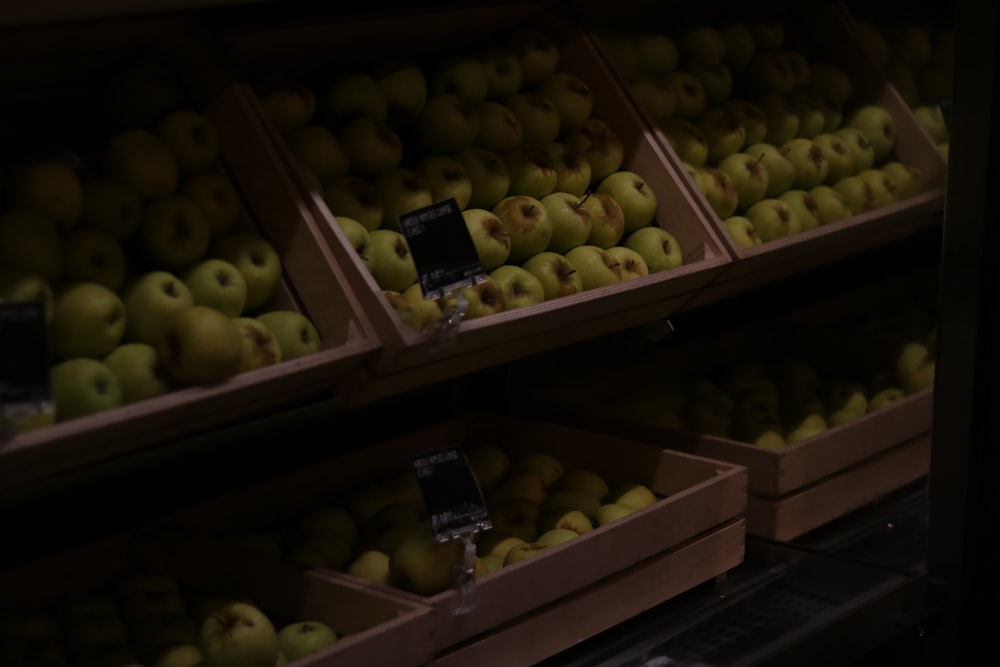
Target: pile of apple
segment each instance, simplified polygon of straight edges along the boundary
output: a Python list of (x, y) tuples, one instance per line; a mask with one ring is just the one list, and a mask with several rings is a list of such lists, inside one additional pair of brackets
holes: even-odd
[(922, 192), (926, 186), (922, 172), (914, 165), (901, 162), (894, 156), (895, 122), (887, 108), (855, 99), (852, 80), (842, 69), (786, 42), (784, 24), (775, 20), (733, 21), (718, 25), (707, 22), (682, 22), (672, 32), (607, 29), (598, 39), (626, 82), (640, 107), (663, 133), (698, 190), (736, 244), (749, 248), (870, 211)]
[[(360, 487), (340, 500), (311, 509), (274, 530), (248, 534), (237, 537), (245, 546), (283, 554), (301, 563), (335, 569), (372, 582), (429, 597), (453, 586), (456, 567), (462, 567), (464, 554), (461, 540), (439, 543), (434, 538), (415, 473), (407, 471)], [(502, 568), (657, 502), (657, 497), (646, 485), (634, 482), (612, 483), (596, 471), (566, 467), (557, 457), (537, 449), (515, 458), (500, 445), (481, 443), (467, 447), (467, 458), (484, 497), (493, 528), (478, 537), (475, 576), (483, 577)]]
[(893, 21), (856, 19), (855, 26), (861, 45), (876, 64), (883, 69), (888, 79), (913, 111), (915, 118), (937, 145), (943, 156), (947, 159), (950, 134), (940, 106), (942, 101), (951, 98), (954, 78), (955, 32), (951, 26), (929, 25), (911, 19), (898, 19)]
[(234, 375), (317, 351), (321, 345), (317, 329), (303, 313), (271, 306), (282, 280), (282, 260), (273, 245), (249, 225), (238, 191), (221, 167), (219, 134), (211, 119), (185, 102), (173, 72), (153, 61), (137, 60), (127, 65), (109, 81), (103, 98), (108, 132), (96, 141), (93, 136), (79, 138), (91, 152), (64, 147), (65, 153), (16, 160), (10, 165), (0, 209), (0, 301), (38, 300), (44, 304), (49, 337), (52, 394), (58, 422), (158, 396), (180, 387), (217, 383)]
[(86, 667), (273, 667), (289, 663), (333, 645), (343, 637), (321, 620), (305, 620), (277, 624), (254, 603), (245, 598), (196, 594), (183, 589), (173, 576), (157, 572), (126, 572), (109, 588), (67, 596), (42, 609), (7, 609), (0, 618), (0, 663), (7, 667), (32, 667), (39, 665)]
[(425, 299), (397, 216), (452, 197), (462, 211), (487, 280), (464, 290), (468, 319), (508, 310), (680, 266), (684, 260), (675, 236), (653, 223), (658, 202), (643, 176), (622, 168), (626, 147), (609, 123), (592, 115), (594, 102), (590, 84), (560, 67), (560, 49), (539, 27), (520, 27), (468, 49), (427, 56), (425, 60), (390, 59), (366, 71), (352, 70), (305, 84), (263, 77), (255, 85), (264, 111), (281, 132), (307, 179), (319, 193), (401, 320), (419, 329), (431, 326), (442, 317), (439, 302)]

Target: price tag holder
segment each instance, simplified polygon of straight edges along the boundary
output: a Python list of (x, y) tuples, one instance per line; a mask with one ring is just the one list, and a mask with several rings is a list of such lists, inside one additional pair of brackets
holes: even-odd
[(412, 458), (412, 463), (435, 539), (440, 542), (462, 540), (464, 547), (464, 558), (457, 564), (454, 576), (460, 595), (460, 602), (454, 614), (466, 613), (476, 606), (477, 598), (475, 583), (475, 565), (476, 549), (475, 540), (479, 533), (492, 528), (484, 497), (461, 447), (450, 447), (423, 453)]
[(12, 351), (8, 354), (0, 354), (0, 444), (9, 440), (18, 432), (30, 428), (33, 424), (49, 422), (54, 415), (50, 384), (50, 363), (48, 343), (48, 331), (44, 304), (38, 301), (0, 302), (0, 349)]
[(454, 198), (450, 198), (400, 215), (399, 220), (402, 232), (406, 238), (417, 270), (418, 280), (425, 299), (435, 299), (441, 303), (443, 315), (440, 325), (440, 332), (444, 340), (452, 339), (456, 335), (467, 308), (467, 303), (461, 293), (461, 289), (482, 282), (486, 277), (478, 258), (478, 254), (463, 217), (462, 212)]

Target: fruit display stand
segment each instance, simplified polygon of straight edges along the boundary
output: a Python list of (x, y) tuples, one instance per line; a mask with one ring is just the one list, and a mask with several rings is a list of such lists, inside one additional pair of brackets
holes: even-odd
[(222, 544), (156, 527), (117, 535), (0, 571), (0, 613), (3, 617), (2, 648), (15, 653), (2, 653), (17, 664), (17, 647), (22, 644), (44, 656), (46, 651), (80, 660), (71, 664), (111, 664), (115, 656), (152, 663), (163, 650), (178, 643), (201, 646), (201, 623), (213, 607), (246, 601), (265, 614), (277, 633), (290, 622), (317, 621), (334, 629), (340, 639), (310, 656), (284, 663), (304, 666), (379, 665), (391, 664), (418, 667), (431, 659), (432, 610), (345, 580), (333, 580)]
[(88, 149), (103, 136), (103, 119), (94, 98), (104, 77), (135, 58), (150, 58), (166, 64), (176, 74), (191, 102), (214, 122), (221, 140), (220, 169), (236, 184), (243, 201), (243, 230), (258, 232), (271, 242), (281, 259), (283, 278), (279, 289), (263, 307), (296, 310), (310, 317), (322, 341), (317, 352), (240, 374), (218, 383), (180, 388), (160, 396), (18, 434), (0, 447), (3, 487), (13, 487), (185, 435), (201, 432), (218, 424), (319, 393), (329, 395), (342, 377), (358, 371), (379, 346), (378, 338), (332, 254), (307, 220), (308, 212), (276, 182), (283, 177), (281, 170), (262, 168), (252, 133), (259, 125), (239, 93), (203, 53), (199, 23), (180, 19), (136, 19), (23, 30), (4, 38), (4, 105), (24, 124), (16, 146), (33, 137), (46, 143)]
[[(784, 41), (781, 49), (796, 51), (812, 61), (832, 64), (848, 75), (854, 90), (843, 110), (845, 121), (851, 110), (874, 104), (888, 110), (894, 123), (895, 139), (889, 158), (918, 169), (925, 183), (921, 192), (853, 215), (750, 247), (735, 242), (670, 141), (661, 123), (657, 123), (629, 83), (628, 77), (616, 64), (615, 55), (601, 36), (617, 27), (627, 35), (654, 32), (675, 36), (674, 22), (637, 24), (629, 19), (621, 19), (622, 11), (617, 5), (612, 11), (603, 3), (577, 2), (584, 23), (591, 27), (595, 44), (630, 95), (649, 130), (735, 260), (711, 286), (686, 305), (692, 308), (732, 296), (752, 287), (767, 284), (903, 239), (919, 230), (939, 223), (944, 207), (947, 172), (947, 160), (879, 66), (875, 65), (864, 50), (854, 47), (859, 41), (850, 13), (838, 2), (813, 3), (806, 9), (790, 8), (779, 15), (756, 9), (727, 14), (724, 22), (707, 6), (694, 11), (682, 2), (673, 10), (692, 25), (702, 21), (716, 28), (736, 22), (770, 21), (783, 26)], [(649, 6), (640, 0), (626, 4), (638, 13)], [(669, 18), (671, 10), (668, 6), (662, 15)], [(747, 93), (733, 93), (733, 98)]]
[[(557, 3), (511, 4), (451, 8), (445, 12), (403, 12), (378, 18), (224, 31), (219, 34), (237, 68), (253, 80), (253, 73), (276, 65), (297, 66), (304, 72), (333, 71), (350, 50), (379, 48), (389, 57), (402, 52), (407, 58), (421, 58), (437, 52), (470, 53), (477, 41), (493, 41), (516, 25), (529, 24), (548, 32), (560, 47), (559, 69), (579, 75), (592, 89), (594, 104), (593, 116), (607, 121), (625, 145), (624, 168), (644, 176), (658, 200), (656, 223), (673, 233), (682, 249), (685, 265), (639, 278), (461, 322), (457, 335), (443, 342), (438, 331), (419, 331), (402, 322), (332, 216), (322, 194), (302, 174), (285, 141), (270, 122), (276, 151), (285, 156), (284, 164), (298, 183), (298, 192), (309, 205), (336, 258), (350, 275), (353, 287), (383, 341), (375, 366), (377, 374), (387, 377), (449, 377), (626, 326), (668, 317), (710, 283), (731, 261), (719, 237), (678, 179), (675, 168), (645, 129), (632, 106), (572, 16), (564, 15)], [(420, 23), (419, 41), (415, 41), (412, 26)]]
[[(309, 467), (173, 512), (163, 520), (178, 527), (219, 537), (271, 532), (316, 507), (342, 503), (363, 490), (410, 470), (412, 457), (450, 444), (470, 448), (487, 442), (509, 452), (512, 460), (531, 451), (543, 451), (559, 459), (565, 468), (590, 468), (612, 482), (633, 481), (647, 485), (658, 498), (653, 504), (479, 578), (475, 583), (476, 602), (469, 612), (455, 614), (463, 598), (455, 587), (426, 597), (391, 586), (382, 586), (387, 592), (434, 608), (434, 643), (436, 658), (442, 664), (468, 664), (473, 658), (513, 665), (531, 665), (576, 643), (582, 636), (600, 631), (729, 570), (742, 561), (747, 471), (741, 466), (635, 443), (630, 440), (540, 421), (511, 418), (495, 413), (475, 413), (403, 434)], [(332, 580), (351, 576), (330, 568), (324, 570)], [(566, 615), (579, 619), (581, 624), (565, 622)]]

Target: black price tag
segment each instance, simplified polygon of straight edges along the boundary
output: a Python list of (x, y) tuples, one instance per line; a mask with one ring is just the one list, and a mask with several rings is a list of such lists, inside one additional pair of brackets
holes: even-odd
[(475, 477), (461, 448), (456, 447), (442, 449), (421, 454), (413, 458), (412, 462), (433, 532), (438, 540), (445, 541), (468, 532), (488, 530), (491, 526), (487, 514), (487, 507)]
[(407, 239), (418, 274), (418, 279), (425, 299), (437, 299), (456, 288), (470, 286), (482, 281), (485, 277), (475, 246), (456, 201), (451, 198), (398, 216), (402, 232)]
[(0, 407), (18, 404), (40, 404), (50, 401), (50, 363), (48, 345), (48, 335), (44, 304), (38, 301), (0, 302), (0, 350), (10, 351), (0, 354)]

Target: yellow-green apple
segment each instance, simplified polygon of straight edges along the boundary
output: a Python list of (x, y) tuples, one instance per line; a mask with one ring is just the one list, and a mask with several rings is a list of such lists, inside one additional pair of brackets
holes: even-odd
[(744, 98), (730, 98), (720, 105), (734, 116), (744, 129), (745, 136), (744, 147), (767, 141), (768, 121), (763, 111), (756, 103)]
[(795, 176), (792, 187), (806, 190), (826, 182), (829, 171), (829, 166), (823, 150), (811, 139), (803, 137), (795, 137), (778, 146), (781, 153), (795, 167)]
[(130, 238), (138, 227), (142, 216), (143, 200), (133, 188), (114, 178), (106, 176), (99, 176), (83, 182), (83, 197), (79, 223), (81, 227), (97, 229), (110, 233), (120, 241)]
[(264, 312), (255, 316), (272, 331), (277, 338), (281, 352), (282, 361), (286, 361), (306, 356), (319, 351), (322, 346), (322, 339), (314, 323), (304, 313), (294, 310), (279, 309)]
[(425, 533), (413, 533), (405, 537), (390, 555), (390, 578), (394, 586), (424, 596), (431, 596), (448, 589), (452, 583), (455, 570), (464, 555), (463, 544), (458, 540), (437, 542), (429, 531)]
[(581, 536), (581, 533), (568, 527), (556, 527), (548, 530), (541, 534), (532, 544), (536, 548), (542, 549), (557, 546)]
[(453, 154), (461, 161), (472, 183), (472, 194), (467, 208), (480, 208), (489, 210), (498, 202), (509, 193), (510, 175), (505, 163), (499, 155), (492, 151), (475, 147), (461, 149)]
[(784, 97), (790, 94), (798, 85), (797, 75), (788, 56), (790, 52), (784, 49), (766, 51), (760, 50), (756, 51), (746, 69), (742, 74), (740, 84), (743, 89), (769, 95)]
[(417, 281), (417, 270), (405, 236), (401, 232), (390, 229), (380, 228), (369, 232), (370, 242), (371, 266), (372, 274), (377, 284), (383, 289), (401, 292)]
[(681, 60), (690, 63), (718, 63), (724, 61), (726, 49), (726, 41), (717, 27), (708, 23), (692, 22), (679, 29), (677, 43)]
[(551, 251), (542, 251), (530, 257), (522, 263), (523, 267), (538, 278), (543, 287), (544, 299), (548, 300), (581, 292), (584, 288), (581, 275), (574, 264), (565, 255)]
[(308, 535), (313, 538), (334, 536), (342, 539), (350, 545), (355, 544), (359, 538), (360, 532), (359, 521), (346, 509), (338, 505), (324, 505), (308, 510), (296, 519), (293, 530), (298, 534), (304, 536)]
[(557, 491), (551, 490), (540, 506), (543, 514), (558, 508), (578, 510), (588, 517), (593, 517), (601, 503), (600, 499), (591, 492), (579, 490), (563, 490)]
[(896, 355), (894, 371), (896, 381), (906, 394), (909, 395), (934, 386), (936, 363), (935, 352), (925, 343), (918, 341), (907, 341), (900, 348)]
[(723, 220), (723, 223), (732, 241), (738, 245), (745, 248), (752, 248), (759, 245), (763, 242), (752, 222), (747, 217), (740, 215), (734, 215)]
[(488, 100), (477, 106), (479, 117), (480, 131), (476, 141), (477, 146), (499, 154), (504, 153), (522, 144), (524, 140), (524, 132), (520, 119), (511, 108), (497, 100)]
[(308, 621), (298, 621), (284, 626), (277, 632), (278, 646), (280, 654), (286, 661), (293, 661), (318, 652), (336, 643), (340, 637), (331, 627), (322, 621), (310, 620)]
[(780, 199), (768, 197), (757, 202), (744, 212), (744, 216), (750, 220), (764, 243), (787, 237), (802, 231), (801, 223), (794, 209), (786, 202)]
[(896, 183), (890, 171), (885, 171), (880, 168), (873, 167), (859, 172), (856, 176), (868, 185), (874, 195), (877, 206), (884, 206), (897, 201), (896, 190), (897, 188)]
[(568, 468), (553, 483), (551, 487), (552, 492), (567, 491), (576, 491), (588, 493), (602, 500), (606, 497), (610, 490), (607, 481), (600, 473), (584, 468)]
[(282, 354), (280, 342), (274, 332), (261, 320), (251, 317), (234, 317), (234, 322), (239, 329), (242, 339), (242, 352), (239, 367), (237, 373), (241, 373), (276, 364), (282, 362)]
[(396, 166), (382, 171), (374, 177), (373, 182), (383, 207), (383, 217), (380, 228), (402, 232), (398, 216), (433, 204), (434, 200), (429, 184), (412, 168), (401, 166)]
[(124, 287), (122, 300), (124, 304), (126, 324), (123, 340), (130, 342), (142, 342), (158, 347), (167, 325), (175, 316), (193, 305), (193, 296), (182, 280), (173, 274), (165, 271), (151, 271), (136, 276)]
[(623, 210), (617, 201), (609, 194), (590, 191), (582, 197), (581, 208), (589, 213), (591, 222), (591, 232), (586, 241), (586, 245), (593, 245), (606, 249), (618, 244), (624, 236), (625, 223)]
[(606, 503), (600, 506), (594, 518), (594, 522), (599, 526), (604, 526), (625, 517), (636, 511), (634, 508), (618, 503)]
[(801, 90), (789, 94), (789, 101), (793, 109), (800, 119), (796, 136), (811, 139), (825, 130), (827, 126), (827, 119), (826, 112), (818, 96), (808, 91)]
[(70, 231), (62, 236), (64, 267), (63, 280), (71, 282), (91, 282), (100, 284), (115, 292), (120, 290), (125, 280), (127, 267), (125, 250), (120, 242), (112, 234), (96, 229), (78, 228)]
[(54, 293), (51, 285), (38, 275), (17, 269), (0, 268), (0, 303), (11, 302), (37, 301), (43, 305), (46, 323), (50, 323), (52, 318), (54, 302)]
[(521, 469), (511, 471), (507, 477), (501, 481), (499, 485), (490, 492), (486, 499), (488, 507), (496, 506), (502, 502), (513, 498), (526, 499), (539, 505), (544, 500), (547, 494), (547, 488), (544, 479), (540, 473), (534, 470)]
[(163, 365), (169, 376), (181, 384), (190, 385), (215, 383), (227, 379), (238, 372), (243, 350), (242, 334), (232, 318), (213, 308), (206, 306), (193, 305), (179, 313), (169, 321), (158, 347)]
[(792, 444), (815, 436), (827, 430), (828, 426), (824, 417), (820, 414), (812, 414), (805, 417), (797, 424), (792, 426), (786, 434), (785, 439), (788, 444)]
[(415, 62), (406, 58), (395, 57), (380, 60), (375, 66), (372, 74), (382, 89), (386, 99), (387, 111), (385, 119), (395, 127), (402, 127), (412, 122), (426, 103), (429, 92), (428, 84), (424, 70)]
[(230, 262), (217, 258), (205, 258), (188, 267), (180, 276), (191, 294), (194, 304), (212, 307), (231, 317), (239, 317), (243, 312), (247, 298), (247, 285), (242, 273)]
[(762, 94), (754, 98), (754, 102), (766, 119), (767, 133), (764, 142), (777, 146), (794, 137), (798, 134), (800, 120), (798, 115), (786, 96), (775, 94)]
[(871, 140), (859, 128), (844, 126), (836, 130), (832, 133), (841, 138), (852, 154), (853, 175), (871, 167), (875, 165), (875, 151)]
[(659, 30), (640, 30), (636, 31), (606, 33), (603, 38), (614, 57), (631, 70), (661, 75), (666, 74), (676, 69), (680, 61), (680, 55), (675, 39)]
[(706, 96), (706, 111), (723, 104), (726, 100), (730, 99), (733, 91), (734, 81), (732, 70), (723, 62), (709, 62), (705, 61), (697, 63), (688, 63), (685, 68), (693, 74), (700, 80)]
[(522, 76), (522, 88), (532, 87), (539, 82), (546, 76), (556, 71), (560, 61), (560, 54), (559, 47), (546, 31), (536, 26), (523, 25), (513, 29), (507, 33), (503, 40), (503, 44), (516, 56), (521, 66)]
[(175, 157), (166, 144), (151, 131), (138, 127), (132, 127), (116, 132), (104, 146), (104, 167), (107, 173), (131, 187), (144, 198), (151, 199), (167, 196), (176, 192), (180, 182), (180, 171)]
[(563, 192), (573, 194), (582, 197), (586, 192), (592, 182), (592, 172), (589, 162), (562, 142), (553, 142), (545, 146), (546, 151), (551, 159), (557, 175), (554, 192)]
[(597, 183), (605, 177), (621, 168), (624, 160), (625, 152), (624, 144), (619, 134), (603, 119), (591, 117), (569, 130), (564, 139), (566, 144), (590, 164), (592, 183)]
[(842, 138), (832, 132), (824, 132), (812, 137), (813, 143), (821, 149), (828, 167), (825, 183), (832, 183), (854, 173), (854, 154)]
[[(324, 125), (317, 123), (309, 123), (290, 130), (285, 136), (285, 140), (291, 153), (299, 165), (303, 167), (322, 184), (338, 177), (346, 175), (354, 166), (348, 149), (341, 137)], [(376, 157), (370, 159), (384, 158), (388, 151), (390, 159), (383, 159), (387, 162), (391, 160), (393, 145), (386, 146), (372, 131), (372, 127), (358, 128), (359, 133), (368, 130), (363, 137), (353, 139), (352, 149), (361, 143), (375, 152)], [(396, 146), (396, 153), (400, 152), (401, 148)]]
[(926, 183), (923, 171), (915, 165), (895, 160), (891, 160), (882, 165), (881, 169), (888, 175), (895, 185), (894, 194), (897, 200), (905, 199), (922, 193), (926, 188)]
[(836, 106), (842, 106), (848, 103), (854, 95), (854, 84), (849, 75), (840, 67), (832, 63), (814, 60), (810, 62), (810, 73), (809, 90)]
[(837, 426), (861, 417), (867, 412), (868, 400), (865, 387), (859, 383), (850, 380), (836, 379), (829, 383), (826, 389), (825, 404), (829, 427)]
[(557, 191), (541, 197), (540, 201), (547, 210), (553, 228), (552, 235), (547, 250), (558, 253), (564, 253), (576, 246), (583, 245), (591, 235), (592, 225), (589, 212), (582, 206), (582, 198), (577, 195), (563, 191)]
[(344, 216), (357, 220), (369, 231), (376, 229), (383, 223), (384, 210), (379, 193), (371, 181), (355, 175), (347, 175), (330, 180), (323, 187), (323, 199), (330, 211), (335, 217)]
[(505, 567), (515, 564), (527, 558), (535, 556), (542, 552), (546, 548), (542, 545), (537, 545), (533, 543), (527, 543), (523, 544), (516, 544), (506, 551), (504, 558), (503, 565)]
[(682, 266), (684, 262), (682, 251), (680, 245), (675, 236), (665, 229), (655, 225), (651, 225), (634, 231), (624, 240), (624, 245), (636, 251), (642, 256), (646, 263), (650, 273), (654, 273)]
[(521, 266), (512, 264), (503, 264), (487, 274), (498, 284), (503, 293), (506, 310), (511, 310), (544, 302), (544, 288), (536, 277)]
[(857, 175), (851, 175), (833, 183), (832, 187), (842, 198), (852, 215), (859, 215), (875, 209), (878, 205), (877, 197), (870, 184)]
[(205, 171), (217, 164), (221, 155), (221, 140), (213, 120), (203, 112), (190, 108), (175, 108), (159, 119), (155, 127), (155, 134), (168, 148), (176, 160), (181, 178)]
[(474, 146), (480, 131), (479, 115), (474, 105), (470, 104), (454, 93), (439, 93), (430, 95), (412, 126), (412, 136), (416, 147), (425, 154), (450, 154), (463, 148)]
[(654, 125), (658, 125), (673, 117), (677, 106), (676, 92), (666, 81), (663, 76), (644, 73), (636, 73), (628, 77), (627, 84), (635, 99), (638, 107), (644, 111)]
[(150, 58), (141, 57), (129, 61), (112, 73), (104, 85), (102, 92), (103, 106), (113, 121), (121, 126), (145, 126), (151, 124), (178, 104), (180, 93), (180, 85), (176, 74), (163, 62)]
[(503, 566), (503, 559), (495, 555), (488, 555), (482, 556), (476, 555), (476, 578), (481, 578), (500, 570)]
[(546, 76), (538, 82), (534, 88), (535, 92), (549, 99), (555, 106), (558, 112), (560, 123), (560, 133), (565, 133), (589, 118), (593, 112), (594, 102), (593, 92), (588, 84), (580, 77), (570, 72), (563, 70), (558, 70)]
[(49, 215), (63, 231), (71, 229), (79, 223), (83, 204), (83, 187), (78, 172), (69, 162), (53, 159), (24, 163), (14, 169), (7, 179), (6, 190), (7, 200), (10, 204), (37, 208)]
[(269, 82), (257, 81), (254, 86), (264, 114), (281, 134), (286, 134), (295, 128), (305, 125), (314, 118), (318, 106), (315, 91), (308, 85), (297, 82)]
[(544, 533), (556, 528), (569, 529), (581, 535), (591, 531), (594, 527), (590, 517), (596, 515), (596, 510), (591, 516), (578, 509), (554, 507), (545, 512), (539, 520), (539, 533)]
[(676, 154), (683, 163), (695, 167), (700, 167), (708, 164), (708, 141), (699, 128), (692, 120), (685, 118), (673, 117), (662, 122), (659, 126)]
[(939, 144), (948, 141), (949, 137), (949, 131), (940, 107), (941, 106), (926, 104), (918, 104), (913, 110), (913, 114), (916, 121), (927, 133), (935, 144)]
[(520, 62), (511, 49), (501, 43), (489, 43), (478, 48), (475, 55), (480, 61), (485, 69), (487, 84), (487, 100), (496, 101), (502, 101), (522, 88), (523, 76)]
[(122, 300), (116, 292), (98, 283), (82, 282), (61, 285), (55, 289), (52, 318), (49, 327), (49, 339), (52, 353), (57, 360), (78, 357), (101, 358), (115, 348), (122, 340), (125, 330), (126, 311)]
[(115, 408), (123, 404), (122, 392), (115, 374), (101, 360), (87, 357), (78, 357), (57, 362), (50, 370), (50, 383), (56, 421), (61, 422)]
[(506, 152), (501, 155), (510, 177), (509, 196), (524, 195), (539, 199), (554, 191), (557, 180), (557, 173), (553, 162), (543, 145), (524, 143)]
[(200, 646), (196, 643), (191, 644), (180, 644), (166, 649), (158, 656), (157, 656), (151, 667), (200, 667), (204, 665), (204, 656)]
[(508, 231), (499, 217), (491, 211), (483, 208), (466, 208), (462, 213), (464, 221), (474, 244), (478, 258), (484, 272), (489, 272), (506, 262), (510, 254), (511, 245)]
[(190, 198), (201, 208), (211, 230), (213, 239), (235, 230), (244, 214), (244, 206), (239, 194), (229, 177), (222, 172), (210, 170), (193, 175), (182, 181), (179, 187), (179, 193)]
[(422, 319), (412, 301), (403, 296), (403, 294), (395, 290), (386, 290), (381, 290), (382, 295), (397, 317), (405, 326), (419, 331), (423, 330), (424, 324)]
[(130, 403), (155, 397), (168, 393), (172, 388), (172, 384), (163, 367), (156, 348), (146, 343), (133, 342), (135, 343), (122, 343), (112, 350), (102, 360), (115, 375), (122, 392), (123, 403)]
[(358, 553), (348, 565), (345, 572), (350, 575), (376, 584), (388, 586), (390, 581), (389, 555), (376, 549), (368, 549)]
[(649, 275), (649, 269), (643, 257), (636, 251), (630, 248), (623, 246), (617, 245), (606, 249), (606, 252), (612, 256), (618, 263), (622, 281), (643, 277)]
[(414, 170), (430, 189), (433, 202), (437, 202), (453, 198), (461, 211), (467, 208), (472, 195), (472, 182), (462, 162), (452, 156), (444, 155), (432, 155), (424, 158), (417, 163)]
[(796, 176), (795, 166), (784, 156), (777, 146), (767, 143), (758, 143), (747, 147), (744, 152), (750, 155), (758, 157), (768, 173), (768, 186), (764, 197), (771, 198), (776, 197), (793, 186)]
[(421, 491), (418, 480), (414, 471), (411, 469), (396, 474), (386, 479), (385, 485), (392, 494), (396, 503), (400, 503), (409, 505), (422, 515), (425, 510), (422, 491)]
[(739, 20), (733, 20), (725, 23), (717, 28), (725, 44), (723, 60), (737, 75), (745, 70), (757, 48), (756, 39), (753, 31), (747, 23)]
[(526, 542), (530, 542), (537, 538), (540, 513), (539, 504), (532, 499), (519, 497), (509, 497), (502, 500), (494, 501), (489, 508), (489, 515), (492, 525), (492, 530), (502, 535), (516, 537)]
[(497, 445), (488, 443), (480, 443), (469, 449), (465, 455), (481, 490), (486, 493), (494, 489), (511, 468), (512, 463), (506, 452)]
[(735, 183), (728, 173), (716, 167), (705, 166), (696, 168), (689, 168), (689, 172), (696, 187), (702, 194), (710, 207), (721, 220), (731, 216), (736, 212), (739, 205), (739, 198)]
[(155, 198), (146, 205), (136, 237), (145, 260), (150, 268), (154, 268), (175, 271), (185, 268), (203, 257), (212, 242), (212, 233), (205, 215), (200, 207), (189, 197), (177, 194)]
[(272, 623), (264, 612), (250, 603), (238, 601), (216, 609), (202, 624), (200, 644), (203, 652), (206, 667), (274, 667), (278, 662), (279, 648), (277, 634)]
[(51, 216), (38, 209), (21, 206), (13, 206), (0, 214), (0, 267), (36, 274), (51, 285), (63, 276), (63, 248), (57, 223)]
[(801, 231), (806, 231), (817, 227), (823, 224), (820, 220), (820, 212), (818, 204), (808, 190), (794, 188), (779, 195), (778, 199), (787, 203), (795, 212), (800, 224)]
[(663, 75), (665, 83), (673, 90), (677, 103), (675, 110), (675, 117), (693, 119), (702, 114), (708, 106), (707, 93), (701, 79), (691, 71), (683, 69), (676, 69)]
[(521, 128), (522, 142), (534, 145), (546, 145), (556, 140), (560, 134), (561, 128), (559, 111), (554, 102), (547, 97), (526, 89), (522, 89), (506, 97), (501, 103), (516, 117)]
[(769, 182), (769, 174), (759, 155), (755, 156), (748, 153), (733, 153), (720, 160), (717, 165), (718, 169), (728, 174), (737, 192), (737, 212), (744, 210), (764, 197), (767, 193)]
[(623, 279), (619, 259), (608, 250), (595, 245), (583, 244), (570, 249), (566, 254), (567, 259), (577, 268), (583, 289), (587, 290), (618, 283)]
[(431, 94), (447, 93), (456, 95), (470, 105), (478, 105), (486, 100), (489, 88), (485, 67), (479, 59), (468, 53), (453, 53), (431, 64), (429, 68), (428, 85)]
[(493, 278), (487, 277), (471, 286), (461, 287), (461, 292), (467, 303), (465, 317), (469, 319), (473, 319), (497, 313), (506, 310), (506, 304), (503, 291)]
[(879, 390), (873, 394), (868, 404), (867, 411), (870, 412), (886, 407), (904, 398), (906, 394), (902, 388), (897, 386), (890, 386)]
[(510, 253), (507, 260), (512, 264), (520, 264), (529, 257), (546, 249), (551, 241), (553, 228), (548, 209), (534, 196), (522, 195), (510, 195), (504, 198), (493, 207), (491, 212), (499, 218), (507, 231), (510, 242)]
[(235, 266), (243, 276), (247, 289), (247, 297), (244, 312), (254, 311), (265, 305), (274, 296), (281, 284), (282, 276), (282, 260), (272, 243), (258, 233), (250, 231), (235, 231), (213, 240), (207, 252), (207, 257), (222, 259)]
[(388, 100), (385, 92), (374, 76), (366, 72), (348, 70), (340, 72), (327, 82), (323, 89), (319, 102), (321, 113), (326, 123), (335, 127), (355, 118), (364, 116), (383, 121), (388, 117)]
[(529, 544), (529, 542), (519, 537), (513, 536), (492, 529), (478, 536), (477, 543), (477, 553), (480, 557), (489, 556), (498, 557), (502, 561), (505, 557), (508, 551), (515, 546)]
[(816, 204), (817, 209), (815, 215), (820, 225), (826, 225), (850, 217), (852, 214), (842, 195), (831, 186), (826, 184), (810, 188), (809, 193)]
[[(359, 116), (345, 122), (338, 135), (342, 147), (348, 158), (351, 173), (364, 177), (371, 177), (380, 172), (399, 165), (402, 161), (403, 151), (402, 140), (395, 130), (386, 121), (367, 116)], [(332, 178), (345, 175), (345, 171), (332, 174), (328, 179), (319, 174), (321, 182), (325, 183)]]
[(737, 116), (726, 108), (721, 106), (713, 106), (696, 116), (694, 121), (707, 145), (707, 164), (715, 165), (720, 160), (726, 156), (740, 151), (744, 147), (746, 140), (746, 133), (745, 129)]
[(342, 215), (335, 217), (337, 223), (347, 238), (348, 242), (367, 269), (371, 272), (372, 260), (370, 248), (370, 234), (368, 230), (362, 223), (355, 219)]
[[(411, 503), (398, 501), (393, 498), (373, 512), (361, 523), (361, 535), (358, 549), (366, 549), (373, 548), (387, 554), (391, 552), (406, 535), (416, 530), (427, 531), (428, 525), (422, 520), (423, 508), (416, 507)], [(385, 484), (379, 484), (380, 492), (388, 490)]]
[(624, 234), (628, 234), (642, 227), (648, 226), (652, 223), (657, 210), (657, 200), (655, 192), (643, 177), (634, 171), (626, 170), (619, 170), (601, 179), (595, 191), (604, 193), (610, 196), (618, 203), (622, 210), (624, 218)]

